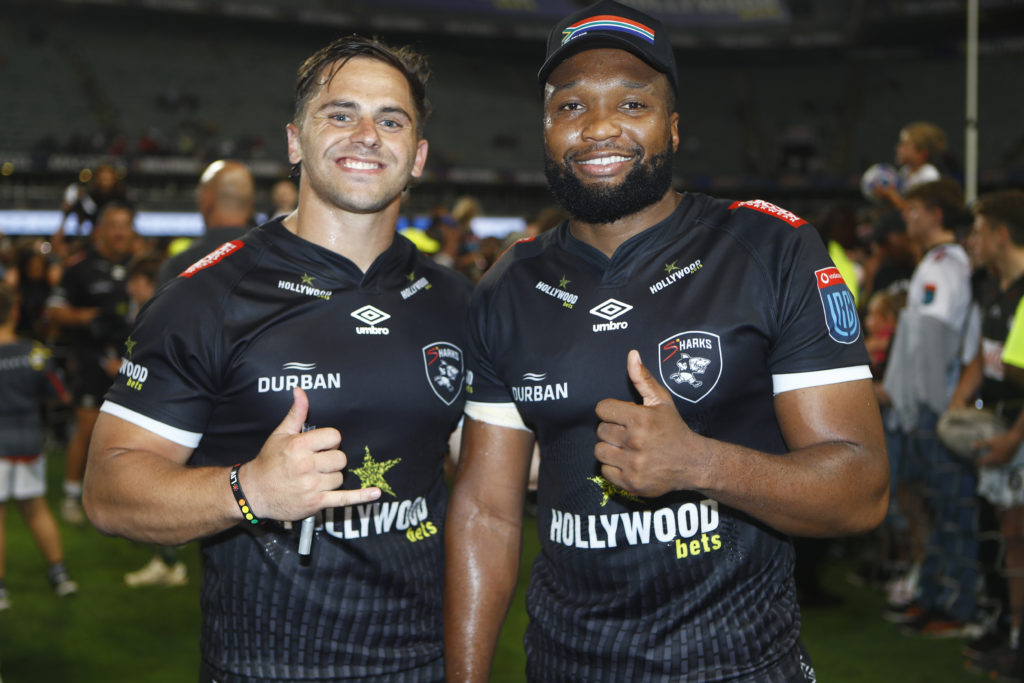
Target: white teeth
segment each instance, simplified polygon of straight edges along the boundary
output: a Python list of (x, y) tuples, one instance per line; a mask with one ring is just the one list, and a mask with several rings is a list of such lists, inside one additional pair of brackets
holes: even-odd
[(374, 170), (379, 168), (379, 164), (348, 159), (343, 162), (344, 167), (360, 170)]
[(614, 156), (602, 157), (579, 162), (580, 164), (587, 165), (597, 165), (604, 166), (627, 161), (632, 157), (620, 156), (616, 155)]

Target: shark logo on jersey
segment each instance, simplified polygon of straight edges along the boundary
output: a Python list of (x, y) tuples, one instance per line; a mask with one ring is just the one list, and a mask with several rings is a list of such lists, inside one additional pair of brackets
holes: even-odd
[(815, 271), (818, 292), (822, 302), (826, 324), (831, 338), (839, 343), (848, 344), (852, 343), (858, 339), (860, 335), (859, 319), (855, 304), (851, 293), (838, 269), (833, 266)]
[(446, 405), (450, 405), (455, 401), (462, 389), (464, 377), (463, 355), (461, 349), (449, 342), (439, 341), (427, 345), (422, 348), (422, 355), (428, 383), (432, 390)]
[(709, 394), (717, 384), (722, 370), (722, 361), (720, 339), (718, 335), (703, 331), (688, 331), (675, 334), (660, 342), (659, 351), (661, 379), (671, 393), (691, 403), (697, 403)]

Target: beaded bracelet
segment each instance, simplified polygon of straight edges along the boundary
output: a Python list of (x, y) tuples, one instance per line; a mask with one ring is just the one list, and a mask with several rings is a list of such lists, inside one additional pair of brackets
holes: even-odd
[(254, 525), (260, 524), (261, 520), (257, 518), (248, 503), (239, 481), (239, 471), (241, 463), (234, 465), (230, 472), (229, 478), (231, 486), (232, 492), (241, 511), (248, 522)]

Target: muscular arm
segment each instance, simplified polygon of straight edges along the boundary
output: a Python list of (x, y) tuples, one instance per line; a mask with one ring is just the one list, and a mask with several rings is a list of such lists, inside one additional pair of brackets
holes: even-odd
[(188, 468), (185, 464), (193, 451), (108, 413), (101, 413), (96, 422), (86, 469), (83, 502), (89, 517), (98, 530), (107, 534), (123, 536), (134, 540), (164, 544), (177, 544), (219, 532), (242, 521), (242, 515), (229, 489), (227, 467)]
[(694, 490), (747, 513), (786, 534), (807, 536), (832, 536), (865, 532), (880, 524), (888, 505), (888, 464), (880, 416), (870, 379), (783, 392), (774, 398), (778, 423), (790, 451), (779, 456), (697, 435), (688, 428), (674, 407), (670, 394), (647, 371), (636, 352), (630, 352), (628, 371), (644, 401), (643, 406), (610, 399), (598, 403), (597, 414), (601, 418), (595, 455), (603, 463), (602, 472), (607, 479), (629, 491), (645, 497), (659, 496), (673, 490)]
[[(101, 412), (94, 429), (85, 475), (83, 503), (90, 519), (101, 532), (147, 542), (178, 544), (222, 531), (242, 521), (242, 515), (230, 489), (229, 478), (230, 467), (187, 467), (192, 450), (111, 414)], [(337, 447), (342, 436), (335, 429), (323, 428), (303, 433), (301, 429), (308, 411), (308, 400), (302, 389), (295, 389), (293, 407), (268, 438), (260, 452), (240, 469), (239, 480), (253, 511), (263, 519), (296, 521), (325, 508), (369, 502), (379, 497), (379, 488), (338, 491), (347, 458)]]
[(487, 681), (499, 632), (516, 586), (520, 555), (524, 500), (533, 444), (533, 433), (491, 425), (466, 417), (463, 429), (461, 453), (446, 523), (446, 570), (444, 615), (447, 681)]

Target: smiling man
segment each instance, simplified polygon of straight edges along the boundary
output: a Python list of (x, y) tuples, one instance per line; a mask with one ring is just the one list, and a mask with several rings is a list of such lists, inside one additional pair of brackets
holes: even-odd
[(498, 633), (517, 579), (524, 495), (533, 443), (541, 445), (537, 524), (542, 549), (532, 569), (528, 591), (527, 676), (531, 680), (813, 681), (813, 669), (800, 643), (790, 535), (827, 536), (865, 532), (880, 523), (886, 510), (888, 473), (882, 428), (853, 299), (812, 225), (765, 201), (724, 201), (671, 188), (671, 158), (679, 142), (676, 67), (667, 31), (656, 19), (615, 2), (601, 2), (565, 18), (552, 31), (539, 79), (543, 92), (545, 165), (551, 188), (572, 217), (558, 228), (513, 246), (476, 287), (470, 312), (466, 419), (447, 532), (445, 615), (448, 680), (486, 681)]
[[(103, 532), (166, 545), (202, 539), (202, 681), (439, 681), (444, 677), (441, 616), (442, 542), (447, 499), (442, 470), (450, 433), (463, 412), (463, 325), (469, 298), (469, 282), (435, 264), (395, 231), (402, 191), (422, 172), (428, 148), (421, 132), (428, 112), (424, 65), (416, 54), (352, 35), (319, 50), (298, 71), (294, 120), (287, 125), (289, 160), (301, 170), (298, 209), (217, 247), (165, 286), (142, 311), (123, 349), (122, 368), (102, 407), (91, 449), (83, 502), (92, 522)], [(306, 519), (318, 538), (309, 552), (290, 523)]]

